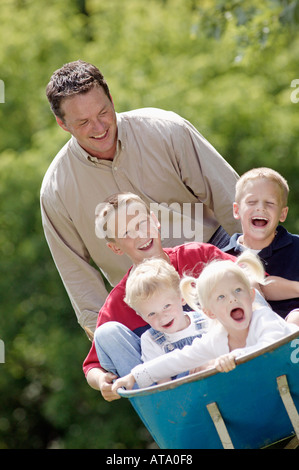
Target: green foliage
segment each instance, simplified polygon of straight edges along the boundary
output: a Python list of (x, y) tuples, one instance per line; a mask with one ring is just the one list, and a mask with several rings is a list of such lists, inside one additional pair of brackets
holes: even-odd
[(112, 0), (105, 2), (98, 0), (52, 0), (5, 0), (1, 3), (0, 56), (0, 78), (5, 84), (5, 102), (0, 104), (0, 246), (1, 258), (0, 301), (1, 305), (0, 336), (5, 341), (6, 363), (1, 365), (0, 386), (2, 400), (0, 410), (0, 448), (137, 448), (151, 446), (151, 439), (127, 400), (108, 403), (86, 385), (81, 366), (90, 346), (76, 319), (51, 257), (42, 232), (39, 204), (39, 191), (43, 175), (49, 163), (69, 136), (56, 125), (45, 97), (45, 88), (51, 74), (64, 63), (80, 58), (97, 64), (107, 79), (118, 111), (150, 106), (173, 110), (190, 120), (240, 174), (254, 166), (270, 166), (281, 172), (288, 180), (291, 189), (286, 227), (293, 232), (299, 232), (299, 188), (296, 181), (299, 164), (298, 126), (298, 103), (291, 102), (291, 81), (299, 78), (297, 65), (299, 2), (283, 0), (250, 1), (198, 0)]

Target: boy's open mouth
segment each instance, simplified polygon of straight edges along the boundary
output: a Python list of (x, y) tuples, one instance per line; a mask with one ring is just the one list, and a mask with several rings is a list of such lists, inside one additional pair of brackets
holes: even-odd
[(268, 224), (268, 220), (267, 218), (259, 217), (255, 217), (251, 219), (252, 223), (255, 227), (263, 227), (267, 225)]
[(174, 321), (174, 319), (171, 320), (171, 321), (166, 324), (161, 327), (163, 328), (168, 328), (172, 326)]
[(231, 311), (230, 315), (233, 320), (239, 322), (243, 321), (245, 317), (244, 310), (241, 308), (235, 308)]
[(139, 247), (139, 250), (143, 250), (144, 251), (151, 248), (151, 247), (153, 243), (153, 239), (152, 238), (145, 243)]

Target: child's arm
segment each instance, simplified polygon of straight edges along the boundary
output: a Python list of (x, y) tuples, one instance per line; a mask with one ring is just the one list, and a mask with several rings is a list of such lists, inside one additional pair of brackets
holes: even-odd
[(200, 366), (192, 369), (190, 369), (189, 374), (193, 374), (194, 373), (206, 371), (206, 370), (211, 369), (215, 367), (215, 359), (213, 359)]
[(190, 370), (190, 374), (192, 374), (198, 372), (202, 372), (212, 368), (216, 368), (219, 372), (228, 372), (236, 367), (235, 360), (238, 354), (234, 353), (235, 352), (231, 352), (229, 353), (221, 356), (206, 363), (201, 366), (194, 369)]
[(267, 281), (272, 281), (266, 285), (260, 286), (262, 291), (264, 295), (267, 300), (283, 300), (295, 298), (299, 297), (299, 281), (292, 281), (281, 277), (275, 276), (267, 276)]
[[(178, 374), (197, 368), (206, 364), (214, 357), (214, 362), (217, 355), (216, 350), (220, 349), (212, 345), (217, 342), (212, 334), (213, 333), (208, 333), (201, 338), (195, 338), (192, 344), (185, 346), (182, 350), (178, 349), (136, 366), (131, 371), (135, 378), (136, 382), (140, 388), (148, 387), (167, 377), (172, 377)], [(223, 368), (223, 371), (229, 367), (233, 368), (233, 365), (219, 364), (219, 368)]]
[[(220, 372), (228, 372), (236, 367), (235, 358), (239, 355), (233, 351), (221, 356), (214, 360), (214, 367)], [(131, 373), (123, 377), (117, 379), (112, 386), (112, 392), (117, 393), (117, 389), (123, 387), (128, 390), (132, 389), (135, 383), (134, 375)], [(158, 381), (159, 385), (171, 379), (162, 379)], [(209, 367), (213, 366), (212, 361), (209, 361)], [(196, 372), (196, 368), (194, 370), (190, 372)]]
[(158, 381), (157, 382), (158, 385), (160, 385), (168, 382), (172, 380), (171, 378), (165, 378), (167, 379), (162, 379)]

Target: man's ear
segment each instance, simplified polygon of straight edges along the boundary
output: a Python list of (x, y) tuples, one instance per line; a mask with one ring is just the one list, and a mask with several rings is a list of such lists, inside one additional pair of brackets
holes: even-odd
[(108, 248), (112, 250), (115, 254), (119, 255), (123, 255), (125, 253), (120, 249), (122, 248), (119, 248), (117, 244), (113, 242), (108, 242), (107, 244)]
[(70, 132), (63, 120), (57, 116), (55, 116), (56, 121), (59, 126), (64, 130), (68, 132)]
[(233, 205), (233, 215), (236, 220), (239, 220), (240, 219), (239, 210), (239, 204), (236, 202), (234, 202)]
[(113, 106), (114, 109), (115, 107), (114, 106), (114, 102), (111, 94), (109, 92), (110, 99)]

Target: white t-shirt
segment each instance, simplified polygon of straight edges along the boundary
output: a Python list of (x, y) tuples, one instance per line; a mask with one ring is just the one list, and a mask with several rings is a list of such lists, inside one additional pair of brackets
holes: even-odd
[[(174, 343), (179, 341), (184, 338), (196, 336), (200, 334), (204, 334), (207, 330), (208, 319), (203, 318), (202, 321), (205, 325), (199, 329), (196, 324), (194, 316), (194, 312), (184, 312), (190, 319), (190, 323), (185, 329), (178, 331), (174, 333), (164, 333), (165, 339), (167, 343)], [(141, 337), (141, 349), (142, 353), (141, 357), (144, 362), (152, 359), (165, 353), (164, 347), (166, 343), (160, 343), (154, 340), (152, 335), (148, 329)]]
[(239, 241), (241, 237), (239, 237), (236, 242), (236, 247), (240, 250), (238, 251), (243, 252), (247, 250), (248, 250), (253, 253), (253, 254), (258, 255), (258, 253), (262, 250), (260, 249), (254, 249), (247, 247), (241, 243)]

